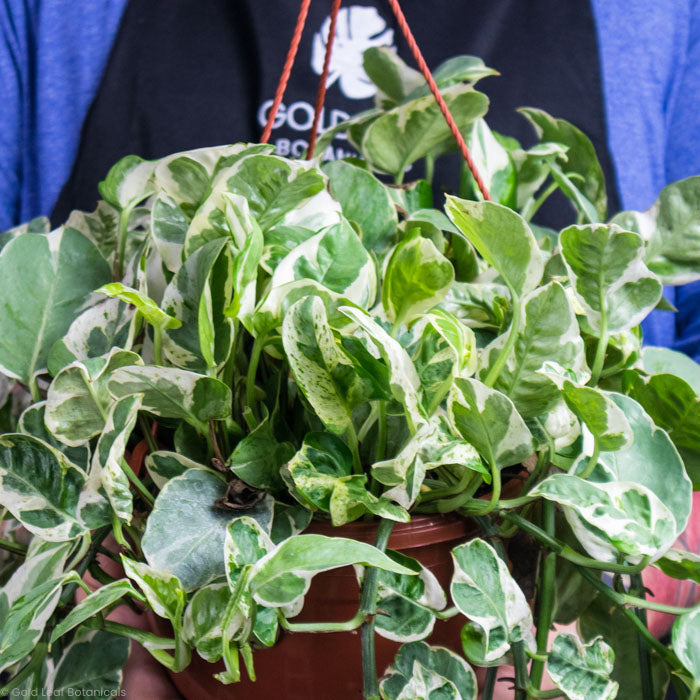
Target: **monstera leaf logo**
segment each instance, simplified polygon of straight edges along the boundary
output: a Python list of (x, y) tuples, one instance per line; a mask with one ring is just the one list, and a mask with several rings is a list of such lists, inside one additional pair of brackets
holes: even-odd
[[(350, 6), (339, 11), (327, 86), (338, 82), (340, 89), (345, 96), (352, 99), (365, 99), (373, 96), (377, 89), (369, 79), (362, 66), (362, 54), (368, 47), (391, 46), (394, 38), (394, 29), (387, 28), (387, 24), (374, 7)], [(319, 76), (322, 72), (330, 25), (330, 17), (327, 17), (313, 39), (311, 67)]]

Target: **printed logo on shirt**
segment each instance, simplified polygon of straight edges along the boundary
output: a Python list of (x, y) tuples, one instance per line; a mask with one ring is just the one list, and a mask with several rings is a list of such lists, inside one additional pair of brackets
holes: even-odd
[[(339, 10), (327, 84), (328, 88), (335, 85), (346, 99), (359, 100), (368, 100), (376, 94), (376, 88), (367, 75), (362, 64), (362, 54), (367, 48), (393, 45), (394, 31), (374, 7), (353, 5)], [(308, 146), (307, 137), (313, 123), (314, 105), (305, 99), (281, 104), (273, 124), (273, 133), (271, 141), (279, 155), (297, 157), (302, 156)], [(322, 75), (326, 48), (330, 27), (330, 17), (326, 17), (313, 37), (310, 66), (316, 75)], [(322, 111), (319, 130), (324, 131), (349, 118), (350, 114), (346, 111), (332, 106), (333, 90), (327, 94), (327, 107)], [(322, 160), (340, 159), (359, 155), (353, 150), (347, 150), (347, 146), (337, 141), (346, 141), (345, 133), (338, 133), (333, 142), (323, 153)], [(267, 99), (258, 108), (257, 120), (260, 126), (265, 127), (273, 99)], [(304, 138), (291, 138), (273, 134), (278, 129), (304, 133)]]

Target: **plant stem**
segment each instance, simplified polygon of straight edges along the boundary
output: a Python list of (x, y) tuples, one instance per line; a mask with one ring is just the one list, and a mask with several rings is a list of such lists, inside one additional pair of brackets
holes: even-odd
[(156, 365), (163, 365), (162, 348), (162, 340), (163, 328), (160, 326), (153, 326), (153, 339), (154, 361)]
[[(539, 577), (537, 594), (538, 598), (537, 631), (536, 636), (537, 654), (546, 657), (548, 636), (552, 621), (555, 591), (556, 555), (553, 551), (543, 555)], [(548, 535), (553, 537), (555, 533), (555, 508), (553, 502), (545, 501), (543, 507), (544, 528)], [(544, 660), (537, 658), (532, 661), (530, 673), (530, 681), (535, 688), (539, 689), (542, 680), (545, 664)]]
[(386, 451), (387, 434), (386, 415), (386, 401), (381, 400), (378, 407), (379, 411), (377, 427), (377, 440), (375, 456), (375, 461), (379, 462), (384, 460)]
[(483, 687), (481, 698), (483, 700), (492, 700), (498, 670), (498, 666), (488, 667)]
[(575, 475), (582, 479), (587, 479), (592, 473), (597, 465), (600, 453), (600, 442), (598, 438), (594, 438), (594, 443), (593, 452), (588, 461), (584, 469)]
[(118, 233), (119, 239), (118, 254), (114, 264), (114, 275), (115, 281), (120, 281), (123, 277), (123, 271), (129, 220), (134, 206), (133, 204), (126, 207), (120, 211), (119, 218)]
[(432, 187), (434, 176), (435, 156), (431, 154), (426, 155), (424, 160), (425, 164), (425, 179)]
[(552, 182), (542, 193), (536, 200), (529, 200), (533, 203), (528, 207), (527, 205), (523, 208), (522, 215), (525, 220), (529, 222), (549, 196), (558, 188), (558, 184), (556, 182)]
[(221, 649), (226, 668), (234, 683), (240, 680), (240, 665), (237, 649), (231, 650), (228, 631), (239, 604), (247, 585), (250, 572), (250, 567), (245, 567), (241, 573), (225, 610), (222, 621), (222, 644)]
[(512, 644), (511, 648), (513, 656), (515, 672), (515, 687), (514, 700), (526, 700), (526, 689), (529, 681), (527, 673), (527, 658), (523, 641), (519, 641)]
[(364, 473), (359, 452), (359, 443), (356, 431), (352, 422), (351, 421), (346, 431), (349, 447), (351, 451), (353, 460), (353, 472), (360, 475)]
[[(367, 700), (379, 700), (379, 688), (376, 669), (374, 629), (374, 620), (376, 612), (376, 598), (378, 578), (378, 569), (371, 567), (366, 567), (360, 601), (360, 611), (365, 617), (361, 627), (363, 682), (363, 697)], [(381, 519), (379, 524), (375, 543), (375, 547), (381, 552), (385, 551), (393, 525), (393, 521), (386, 519)]]
[(608, 341), (608, 333), (607, 328), (608, 324), (607, 311), (605, 303), (605, 294), (601, 284), (600, 299), (600, 306), (601, 312), (600, 323), (601, 329), (595, 355), (590, 379), (588, 383), (589, 386), (596, 386), (600, 377), (601, 372), (603, 368)]
[(128, 464), (125, 459), (122, 459), (120, 463), (121, 466), (128, 479), (137, 490), (147, 504), (152, 508), (153, 508), (155, 501), (154, 497), (150, 493)]
[(25, 557), (27, 552), (27, 547), (23, 545), (9, 541), (4, 539), (0, 539), (0, 549), (20, 557)]
[(138, 420), (143, 436), (143, 437), (147, 444), (150, 452), (155, 452), (159, 449), (152, 432), (152, 426), (150, 426), (148, 420), (144, 414), (139, 413)]
[(492, 512), (498, 506), (501, 492), (501, 475), (499, 467), (495, 463), (493, 459), (488, 459), (492, 477), (492, 491), (490, 499), (487, 503), (474, 498), (473, 505), (465, 506), (465, 510), (473, 514), (477, 514), (482, 516)]
[(292, 633), (305, 633), (342, 632), (355, 630), (362, 624), (365, 619), (365, 614), (359, 609), (355, 616), (349, 620), (337, 622), (290, 623), (281, 612), (278, 615), (278, 619), (282, 628)]
[[(637, 646), (641, 685), (642, 696), (643, 700), (654, 700), (654, 687), (649, 650), (639, 632), (637, 635)], [(632, 590), (638, 593), (640, 598), (644, 600), (644, 587), (641, 574), (636, 574), (631, 577)], [(644, 627), (648, 627), (646, 610), (642, 608), (637, 608), (634, 612)]]
[(553, 551), (559, 556), (577, 565), (598, 570), (628, 574), (640, 573), (649, 563), (649, 557), (644, 557), (638, 565), (628, 565), (603, 562), (581, 555), (570, 547), (551, 536), (533, 523), (516, 514), (504, 510), (499, 512), (499, 516), (506, 520), (515, 524), (521, 529), (531, 535), (541, 543)]
[(489, 388), (494, 386), (506, 362), (512, 351), (520, 331), (521, 321), (521, 300), (514, 290), (510, 289), (512, 304), (512, 318), (509, 333), (505, 344), (492, 367), (489, 371), (484, 382)]
[(259, 422), (259, 416), (257, 410), (257, 404), (255, 398), (255, 381), (262, 350), (265, 344), (266, 334), (260, 334), (255, 337), (252, 349), (246, 377), (246, 405), (252, 412), (257, 425)]

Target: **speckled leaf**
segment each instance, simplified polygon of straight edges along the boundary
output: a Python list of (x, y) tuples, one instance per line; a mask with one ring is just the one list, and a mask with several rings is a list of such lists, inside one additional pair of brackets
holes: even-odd
[(118, 161), (110, 170), (104, 180), (99, 183), (98, 187), (101, 197), (113, 206), (122, 209), (131, 208), (152, 194), (155, 188), (153, 184), (149, 182), (157, 161), (147, 161), (135, 155), (129, 155)]
[[(477, 700), (477, 681), (473, 670), (460, 656), (444, 647), (430, 646), (423, 642), (411, 642), (401, 646), (392, 665), (386, 669), (386, 675), (381, 679), (380, 690), (383, 700), (398, 700), (402, 698), (414, 698), (424, 700), (439, 700), (453, 697), (459, 700)], [(442, 685), (448, 688), (446, 697), (439, 692), (435, 695), (426, 695), (422, 688), (411, 687), (416, 675), (424, 676), (427, 670), (442, 680)]]
[(375, 567), (409, 575), (418, 572), (397, 563), (387, 555), (368, 544), (359, 541), (338, 537), (328, 537), (320, 535), (296, 535), (285, 540), (274, 550), (257, 562), (251, 570), (250, 587), (257, 602), (272, 607), (280, 607), (290, 605), (304, 596), (310, 585), (312, 577), (317, 573), (344, 566), (358, 564)]
[(105, 386), (112, 372), (122, 367), (142, 365), (144, 361), (136, 353), (113, 349), (107, 357), (90, 359), (83, 362), (75, 362), (62, 369), (56, 376), (48, 389), (45, 415), (46, 425), (53, 435), (62, 442), (73, 447), (82, 445), (97, 435), (103, 430), (108, 412), (113, 401)]
[(4, 329), (0, 339), (0, 371), (29, 385), (36, 375), (46, 369), (48, 354), (55, 341), (64, 336), (75, 317), (86, 307), (92, 291), (110, 280), (111, 272), (107, 263), (92, 242), (76, 231), (60, 228), (48, 234), (27, 234), (14, 239), (0, 251), (0, 296), (3, 300), (0, 310), (0, 326)]
[(491, 202), (472, 202), (448, 195), (445, 207), (448, 216), (487, 262), (494, 267), (511, 290), (518, 295), (523, 295), (535, 289), (541, 280), (544, 269), (544, 263), (536, 240), (526, 221), (515, 212), (501, 205)]
[(608, 332), (619, 332), (637, 325), (655, 307), (661, 296), (662, 288), (659, 280), (646, 266), (643, 261), (644, 250), (642, 239), (635, 233), (624, 231), (614, 225), (595, 224), (586, 226), (571, 226), (561, 231), (559, 239), (562, 253), (576, 297), (586, 313), (587, 322), (598, 332), (606, 322)]
[(340, 307), (340, 311), (359, 325), (369, 336), (390, 369), (389, 383), (393, 395), (396, 400), (403, 404), (409, 424), (414, 432), (427, 421), (421, 403), (421, 390), (420, 381), (414, 365), (405, 349), (394, 339), (369, 315), (361, 310), (350, 307)]
[(390, 321), (397, 323), (409, 322), (440, 303), (444, 298), (454, 279), (454, 271), (450, 262), (442, 255), (431, 241), (423, 237), (416, 231), (397, 245), (390, 256), (385, 270), (382, 291), (382, 304)]
[(71, 228), (76, 230), (92, 241), (106, 260), (111, 261), (118, 247), (119, 223), (117, 210), (107, 202), (102, 200), (97, 203), (96, 209), (92, 212), (76, 211), (71, 212), (65, 224), (66, 229)]
[(123, 398), (114, 403), (106, 419), (104, 429), (99, 439), (92, 461), (92, 473), (98, 475), (105, 492), (117, 517), (130, 525), (133, 508), (133, 500), (128, 479), (121, 465), (123, 461), (128, 440), (135, 425), (138, 412), (141, 406), (141, 395), (132, 395)]
[(373, 303), (376, 292), (376, 275), (374, 263), (354, 230), (344, 218), (340, 223), (323, 229), (293, 249), (278, 265), (272, 277), (271, 288), (273, 289), (293, 281), (305, 279), (316, 281), (331, 291), (344, 296), (354, 303), (366, 308)]
[(161, 192), (152, 203), (150, 226), (151, 239), (165, 266), (171, 272), (176, 273), (181, 266), (185, 239), (190, 221), (176, 200)]
[(110, 514), (106, 499), (89, 486), (85, 471), (69, 462), (62, 453), (37, 439), (26, 435), (16, 434), (6, 434), (0, 438), (0, 503), (5, 507), (31, 532), (49, 541), (65, 541), (84, 535), (87, 530), (110, 521)]
[[(402, 173), (408, 165), (425, 156), (450, 138), (450, 131), (433, 96), (428, 95), (400, 105), (386, 112), (370, 123), (364, 132), (361, 147), (362, 152), (376, 170), (394, 175)], [(442, 90), (442, 94), (459, 128), (463, 131), (475, 119), (484, 115), (488, 106), (488, 100), (485, 95), (474, 90), (471, 86), (460, 83)]]
[(204, 424), (207, 420), (222, 420), (231, 414), (231, 391), (225, 384), (214, 378), (175, 368), (146, 366), (122, 368), (113, 372), (108, 382), (108, 390), (116, 398), (139, 393), (143, 394), (142, 410), (148, 411), (165, 418), (182, 418), (203, 431), (208, 430)]
[(615, 562), (621, 553), (630, 563), (636, 563), (644, 556), (657, 558), (665, 553), (676, 539), (676, 522), (671, 512), (653, 492), (638, 483), (621, 481), (613, 481), (598, 485), (569, 474), (553, 474), (539, 484), (529, 493), (533, 496), (541, 496), (562, 505), (568, 521), (581, 544), (592, 557), (604, 561)]
[(342, 206), (343, 214), (348, 220), (358, 224), (362, 233), (362, 242), (365, 248), (382, 256), (395, 242), (398, 222), (396, 211), (385, 186), (369, 171), (345, 161), (336, 160), (327, 162), (323, 167), (324, 172), (328, 175), (330, 192)]
[(448, 398), (448, 413), (450, 422), (461, 436), (475, 447), (481, 455), (491, 463), (500, 468), (521, 462), (535, 451), (532, 435), (510, 399), (497, 390), (489, 388), (478, 380), (457, 378)]
[(120, 692), (123, 676), (123, 669), (129, 656), (130, 644), (129, 639), (100, 630), (84, 635), (74, 641), (65, 651), (57, 665), (53, 678), (52, 695), (59, 697), (77, 696), (92, 697), (116, 697)]
[(337, 345), (327, 319), (326, 311), (322, 300), (316, 296), (309, 296), (300, 300), (290, 307), (285, 316), (282, 328), (282, 340), (288, 360), (297, 384), (321, 420), (329, 430), (338, 434), (344, 433), (351, 424), (351, 413), (353, 406), (365, 399), (362, 384), (351, 363)]
[(617, 696), (618, 684), (609, 678), (613, 669), (615, 654), (609, 645), (600, 636), (584, 645), (575, 634), (563, 633), (556, 636), (547, 660), (547, 670), (554, 684), (572, 700), (611, 700)]
[(534, 650), (534, 638), (531, 630), (533, 623), (532, 615), (524, 595), (511, 575), (506, 564), (489, 544), (478, 538), (453, 549), (454, 571), (450, 590), (453, 601), (460, 611), (472, 621), (465, 626), (462, 635), (464, 652), (468, 659), (478, 665), (496, 665), (514, 642), (524, 641), (527, 647)]
[(171, 573), (179, 578), (186, 590), (191, 591), (224, 574), (224, 545), (226, 526), (233, 518), (244, 514), (255, 518), (268, 530), (272, 519), (272, 500), (270, 496), (247, 511), (232, 510), (216, 503), (226, 495), (227, 483), (216, 474), (202, 469), (193, 468), (168, 481), (158, 496), (153, 510), (148, 520), (142, 543), (145, 558), (154, 569)]

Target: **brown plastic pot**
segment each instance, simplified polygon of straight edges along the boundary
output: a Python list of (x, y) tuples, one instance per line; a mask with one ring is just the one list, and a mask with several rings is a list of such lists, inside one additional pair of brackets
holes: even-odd
[[(225, 687), (213, 678), (212, 674), (223, 670), (223, 664), (209, 664), (194, 651), (189, 668), (170, 676), (176, 687), (188, 700), (274, 699), (297, 700), (338, 700), (362, 698), (361, 644), (359, 630), (352, 632), (318, 633), (283, 633), (274, 648), (255, 650), (254, 659), (257, 682), (251, 682), (242, 668), (242, 681)], [(388, 546), (415, 558), (433, 572), (442, 586), (448, 588), (453, 569), (450, 551), (476, 534), (474, 522), (453, 515), (443, 516), (416, 516), (408, 523), (395, 524)], [(352, 566), (320, 573), (313, 580), (301, 613), (294, 622), (345, 621), (356, 615), (359, 603), (359, 586)], [(306, 532), (351, 538), (371, 543), (375, 540), (377, 524), (368, 522), (354, 522), (341, 527), (334, 527), (324, 522), (314, 522)], [(445, 621), (437, 621), (432, 636), (426, 641), (460, 651), (460, 633), (465, 619), (457, 616)], [(376, 635), (377, 670), (381, 674), (390, 665), (400, 645)], [(160, 634), (168, 634), (167, 623), (149, 614), (150, 629)]]

